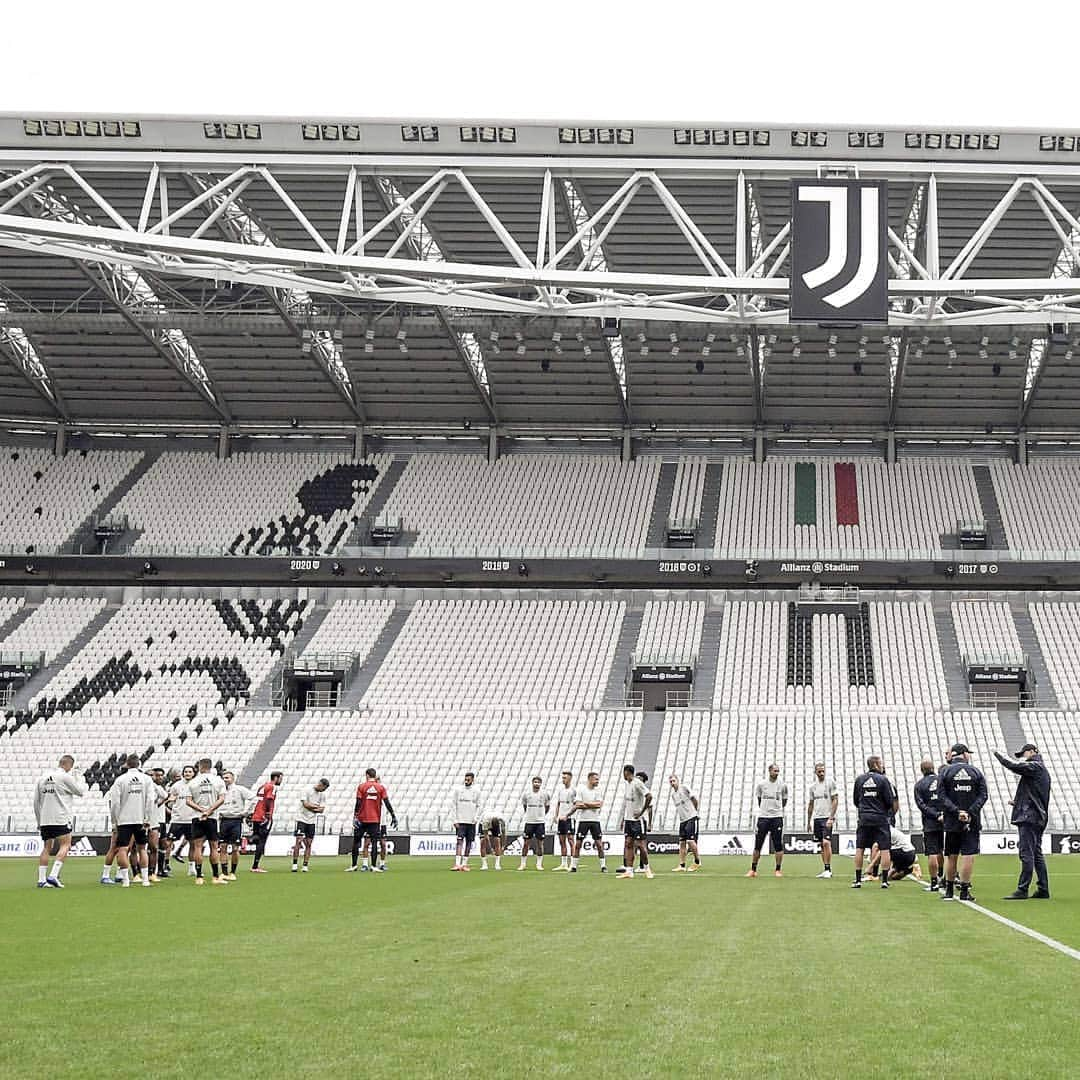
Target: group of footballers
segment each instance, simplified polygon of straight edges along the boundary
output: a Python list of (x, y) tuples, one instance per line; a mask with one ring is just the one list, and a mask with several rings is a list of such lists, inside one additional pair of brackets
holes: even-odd
[[(143, 771), (139, 758), (132, 754), (106, 796), (114, 829), (100, 882), (129, 888), (136, 874), (144, 888), (171, 876), (170, 859), (181, 862), (186, 844), (188, 875), (203, 886), (204, 863), (208, 861), (213, 885), (235, 882), (247, 821), (254, 844), (252, 873), (260, 873), (283, 773), (275, 771), (256, 793), (240, 785), (231, 770), (218, 774), (207, 757), (169, 777), (161, 767)], [(914, 790), (930, 872), (928, 891), (940, 892), (944, 899), (973, 900), (971, 881), (980, 838), (980, 813), (988, 795), (985, 777), (971, 762), (971, 750), (960, 741), (947, 752), (939, 769), (928, 758), (921, 763), (922, 776)], [(560, 864), (552, 869), (578, 874), (582, 854), (590, 850), (597, 856), (601, 873), (609, 872), (600, 815), (605, 803), (598, 772), (588, 772), (584, 786), (575, 787), (573, 773), (565, 770), (553, 796), (536, 775), (522, 796), (523, 826), (519, 871), (525, 871), (532, 852), (536, 870), (543, 870), (545, 834), (549, 823), (559, 840)], [(854, 783), (851, 796), (858, 815), (854, 855), (854, 889), (873, 879), (885, 890), (890, 883), (921, 872), (910, 836), (896, 827), (899, 800), (879, 755), (871, 755)], [(63, 888), (62, 869), (72, 841), (73, 800), (88, 793), (68, 754), (35, 785), (35, 815), (43, 842), (38, 868), (39, 888)], [(507, 833), (505, 816), (485, 806), (471, 770), (452, 794), (456, 841), (454, 871), (466, 871), (479, 826), (480, 870), (500, 869)], [(386, 814), (395, 830), (398, 818), (375, 768), (368, 768), (356, 791), (351, 862), (346, 871), (385, 872), (387, 849)], [(655, 805), (646, 774), (628, 763), (623, 769), (622, 802), (623, 852), (617, 876), (654, 878), (646, 843)], [(751, 865), (745, 876), (755, 878), (766, 841), (770, 841), (777, 877), (783, 877), (783, 824), (790, 791), (775, 763), (754, 790), (757, 821)], [(809, 791), (806, 828), (820, 844), (823, 868), (818, 878), (832, 878), (832, 839), (840, 792), (819, 761)], [(671, 797), (679, 819), (679, 861), (673, 872), (698, 871), (699, 799), (674, 775), (670, 776)], [(320, 779), (305, 792), (296, 813), (291, 872), (308, 873), (318, 815), (324, 813), (328, 780)]]

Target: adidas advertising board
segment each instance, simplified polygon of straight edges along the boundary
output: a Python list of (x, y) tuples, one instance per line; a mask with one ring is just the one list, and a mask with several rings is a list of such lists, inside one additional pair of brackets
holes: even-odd
[(888, 206), (885, 180), (800, 179), (791, 181), (791, 244), (790, 316), (793, 323), (886, 323), (888, 317), (887, 240)]
[(752, 854), (754, 839), (754, 833), (743, 833), (729, 834), (703, 834), (698, 838), (699, 851), (700, 855), (715, 855), (748, 857)]

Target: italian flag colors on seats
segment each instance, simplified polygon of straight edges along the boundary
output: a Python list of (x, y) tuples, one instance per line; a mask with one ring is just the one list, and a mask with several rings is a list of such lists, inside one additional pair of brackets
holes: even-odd
[[(854, 463), (833, 463), (834, 476), (835, 514), (836, 524), (844, 526), (857, 526), (860, 522), (857, 477)], [(817, 464), (800, 462), (795, 465), (794, 517), (796, 525), (816, 526), (818, 522), (817, 505)]]

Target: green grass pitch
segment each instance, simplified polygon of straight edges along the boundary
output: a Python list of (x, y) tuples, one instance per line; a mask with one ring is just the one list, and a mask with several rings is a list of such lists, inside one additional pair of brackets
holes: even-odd
[[(344, 875), (345, 859), (317, 858), (309, 875), (291, 875), (284, 859), (268, 859), (268, 875), (242, 874), (234, 885), (196, 889), (187, 878), (126, 890), (98, 886), (99, 859), (72, 859), (65, 866), (66, 890), (36, 890), (36, 864), (26, 860), (0, 861), (3, 1029), (0, 1076), (335, 1077), (374, 1071), (384, 1077), (835, 1077), (1074, 1077), (1080, 1075), (1080, 963), (958, 904), (946, 904), (911, 884), (849, 890), (851, 861), (838, 859), (833, 881), (814, 880), (821, 863), (810, 857), (788, 858), (783, 881), (773, 878), (768, 857), (757, 880), (745, 880), (746, 861), (709, 857), (700, 876), (671, 875), (672, 858), (657, 858), (655, 880), (603, 878), (590, 858), (580, 874), (516, 872), (517, 858), (506, 857), (503, 872), (451, 874), (446, 859), (398, 858), (387, 875)], [(1080, 857), (1049, 860), (1054, 899), (1048, 904), (999, 902), (1014, 885), (1017, 862), (1009, 857), (982, 857), (975, 870), (978, 902), (1080, 949)]]

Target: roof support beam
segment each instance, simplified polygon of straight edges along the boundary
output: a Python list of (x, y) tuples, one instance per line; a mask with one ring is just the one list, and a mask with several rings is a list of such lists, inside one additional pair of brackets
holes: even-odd
[(18, 372), (35, 391), (55, 412), (60, 420), (71, 421), (71, 416), (55, 383), (51, 376), (38, 348), (22, 328), (17, 326), (0, 327), (0, 353), (6, 356)]
[(897, 345), (896, 366), (892, 378), (889, 423), (890, 429), (895, 427), (906, 371), (906, 366), (910, 345), (911, 332), (906, 329), (901, 332)]

